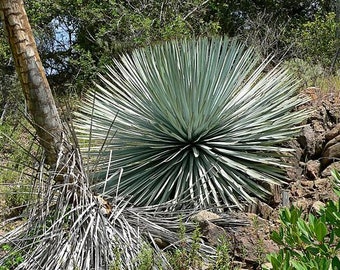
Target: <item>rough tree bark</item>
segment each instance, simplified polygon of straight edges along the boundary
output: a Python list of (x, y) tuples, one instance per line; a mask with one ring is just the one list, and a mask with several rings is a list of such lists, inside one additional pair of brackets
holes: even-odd
[(58, 158), (58, 154), (61, 153), (63, 142), (63, 128), (52, 94), (51, 90), (46, 77), (33, 35), (24, 6), (23, 0), (0, 0), (0, 11), (1, 19), (14, 58), (16, 70), (19, 78), (32, 120), (40, 140), (40, 144), (44, 147), (47, 164), (54, 166)]

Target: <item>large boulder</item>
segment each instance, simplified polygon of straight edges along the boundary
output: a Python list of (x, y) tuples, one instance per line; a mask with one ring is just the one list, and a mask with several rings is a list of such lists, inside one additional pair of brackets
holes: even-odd
[(327, 167), (329, 164), (335, 161), (339, 161), (340, 157), (340, 135), (338, 135), (326, 143), (321, 161), (323, 168)]

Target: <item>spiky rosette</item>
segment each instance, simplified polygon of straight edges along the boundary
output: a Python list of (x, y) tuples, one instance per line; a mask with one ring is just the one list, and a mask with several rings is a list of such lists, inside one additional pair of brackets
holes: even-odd
[(121, 180), (114, 176), (104, 188), (108, 193), (117, 191), (124, 195), (131, 195), (134, 202), (140, 205), (158, 204), (173, 199), (177, 201), (190, 196), (200, 205), (222, 204), (241, 206), (240, 199), (250, 201), (253, 195), (263, 199), (269, 194), (267, 188), (268, 184), (281, 184), (284, 180), (282, 157), (288, 150), (277, 145), (291, 138), (298, 130), (297, 125), (306, 117), (306, 112), (293, 110), (306, 101), (296, 96), (297, 82), (286, 70), (277, 67), (267, 72), (269, 60), (261, 63), (253, 49), (246, 49), (240, 42), (226, 38), (202, 38), (197, 40), (174, 41), (134, 51), (131, 55), (126, 54), (117, 60), (113, 60), (113, 66), (107, 68), (107, 74), (100, 76), (102, 83), (89, 95), (87, 100), (80, 109), (77, 126), (82, 138), (90, 142), (92, 168), (95, 181), (106, 178), (119, 169), (123, 169)]

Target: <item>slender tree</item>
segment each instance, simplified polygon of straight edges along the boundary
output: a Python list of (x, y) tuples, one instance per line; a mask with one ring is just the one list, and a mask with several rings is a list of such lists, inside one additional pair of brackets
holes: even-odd
[(40, 140), (40, 142), (46, 153), (46, 160), (48, 165), (54, 165), (57, 163), (58, 155), (62, 150), (62, 146), (64, 141), (63, 128), (52, 94), (51, 90), (46, 77), (37, 49), (35, 41), (22, 0), (0, 0), (0, 14), (3, 25), (13, 56), (17, 73), (21, 83), (22, 88), (27, 104), (28, 110), (32, 118), (32, 121)]

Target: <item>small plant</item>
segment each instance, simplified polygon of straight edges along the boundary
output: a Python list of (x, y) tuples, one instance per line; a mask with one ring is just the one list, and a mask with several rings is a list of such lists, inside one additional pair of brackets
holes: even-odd
[(260, 226), (259, 221), (259, 217), (256, 215), (255, 214), (252, 218), (252, 224), (255, 230), (258, 230), (259, 228), (259, 224)]
[(189, 262), (190, 265), (195, 268), (200, 268), (202, 265), (202, 259), (200, 253), (200, 249), (201, 245), (200, 240), (201, 242), (201, 234), (199, 226), (198, 228), (197, 226), (193, 233), (192, 238), (191, 248), (189, 254), (188, 258)]
[(169, 262), (173, 270), (181, 270), (190, 269), (190, 267), (194, 269), (201, 269), (202, 263), (202, 258), (200, 253), (201, 243), (201, 235), (200, 228), (197, 226), (193, 232), (190, 241), (186, 234), (186, 230), (185, 226), (181, 220), (179, 227), (179, 242), (178, 246), (169, 256)]
[(301, 81), (304, 87), (317, 86), (319, 87), (322, 80), (320, 79), (324, 78), (327, 74), (325, 68), (324, 68), (319, 64), (312, 64), (302, 59), (298, 58), (294, 58), (289, 60), (288, 60), (284, 63), (287, 68), (291, 70)]
[[(280, 220), (282, 224), (278, 230), (272, 233), (271, 237), (278, 245), (282, 247), (278, 253), (268, 255), (268, 258), (271, 263), (274, 270), (279, 269), (289, 270), (318, 269), (339, 269), (340, 262), (339, 258), (340, 246), (340, 190), (336, 187), (335, 192), (339, 197), (338, 201), (331, 201), (327, 202), (325, 207), (319, 211), (318, 215), (309, 214), (307, 219), (304, 218), (300, 209), (293, 207), (289, 209), (283, 209), (280, 214)], [(333, 172), (337, 182), (340, 178), (338, 172)]]
[(7, 244), (3, 244), (0, 249), (7, 254), (7, 257), (2, 265), (0, 265), (0, 270), (8, 270), (15, 269), (15, 267), (19, 265), (22, 261), (23, 263), (23, 258), (21, 253), (16, 251), (13, 251), (11, 246)]
[(121, 251), (118, 245), (117, 245), (114, 250), (115, 259), (111, 264), (110, 266), (110, 270), (120, 270), (121, 268)]
[(254, 215), (252, 219), (252, 224), (255, 231), (257, 237), (256, 238), (255, 248), (256, 254), (256, 260), (258, 264), (258, 265), (262, 265), (266, 258), (265, 249), (264, 240), (260, 234), (259, 236), (260, 222), (259, 217), (256, 215)]
[(220, 243), (217, 247), (216, 252), (217, 257), (214, 269), (225, 270), (233, 269), (232, 268), (232, 260), (230, 254), (230, 246), (228, 241), (226, 238), (222, 238)]
[(20, 215), (26, 207), (29, 202), (31, 201), (32, 197), (31, 188), (27, 180), (20, 177), (20, 173), (13, 171), (2, 171), (0, 177), (0, 185), (4, 184), (3, 185), (2, 189), (4, 201), (7, 211), (4, 212), (7, 217), (14, 217)]
[(137, 258), (139, 263), (138, 270), (149, 270), (153, 268), (155, 262), (154, 261), (154, 253), (152, 248), (148, 245), (144, 245), (142, 248), (140, 253)]
[(263, 238), (259, 237), (256, 243), (256, 251), (257, 261), (258, 265), (262, 265), (266, 260), (266, 252)]

